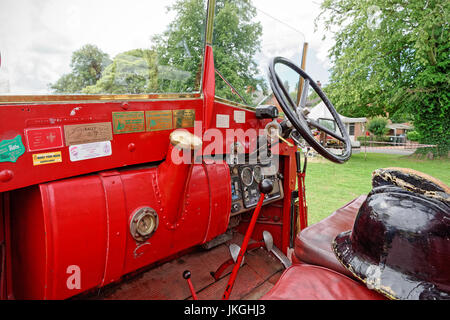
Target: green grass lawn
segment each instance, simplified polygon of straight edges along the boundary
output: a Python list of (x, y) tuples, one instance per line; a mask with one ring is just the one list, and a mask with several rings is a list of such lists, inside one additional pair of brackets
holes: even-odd
[(306, 174), (306, 196), (308, 208), (308, 225), (316, 223), (329, 215), (334, 211), (353, 199), (362, 194), (366, 194), (372, 189), (371, 184), (371, 174), (376, 169), (386, 167), (402, 167), (414, 169), (430, 175), (440, 180), (450, 186), (450, 160), (418, 160), (408, 156), (385, 154), (367, 153), (365, 158), (364, 153), (353, 154), (349, 161), (343, 164), (336, 164), (323, 159), (309, 161)]

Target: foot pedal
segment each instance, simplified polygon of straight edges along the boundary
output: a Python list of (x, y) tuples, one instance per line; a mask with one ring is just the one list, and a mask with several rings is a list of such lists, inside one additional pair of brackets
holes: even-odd
[(272, 252), (280, 261), (283, 264), (286, 269), (290, 267), (292, 263), (288, 258), (286, 255), (284, 255), (282, 251), (275, 246), (273, 244), (273, 238), (270, 232), (266, 231), (263, 231), (263, 238), (266, 245), (266, 249), (270, 252)]

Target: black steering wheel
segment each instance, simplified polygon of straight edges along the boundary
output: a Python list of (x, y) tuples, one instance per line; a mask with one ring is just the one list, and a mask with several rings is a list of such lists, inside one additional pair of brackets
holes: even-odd
[[(269, 76), (270, 84), (276, 98), (287, 117), (299, 134), (304, 138), (306, 142), (320, 154), (328, 160), (338, 163), (342, 163), (348, 160), (351, 155), (351, 142), (348, 134), (335, 108), (325, 94), (312, 78), (304, 71), (292, 62), (282, 57), (274, 57), (269, 64)], [(341, 135), (329, 129), (315, 121), (306, 117), (305, 113), (306, 99), (310, 85), (313, 88), (327, 107), (336, 123)], [(282, 64), (288, 67), (300, 75), (304, 80), (304, 84), (299, 106), (296, 105), (287, 91), (275, 70), (276, 64)], [(322, 145), (319, 141), (315, 139), (310, 127), (320, 130), (342, 142), (344, 145), (343, 153), (340, 155), (333, 153)]]

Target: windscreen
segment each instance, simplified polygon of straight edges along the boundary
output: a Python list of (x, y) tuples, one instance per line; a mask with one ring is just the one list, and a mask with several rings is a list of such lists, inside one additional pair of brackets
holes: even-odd
[[(267, 71), (269, 62), (273, 57), (282, 56), (301, 66), (303, 56), (305, 59), (305, 68), (312, 78), (324, 84), (328, 81), (327, 47), (321, 39), (323, 35), (319, 32), (315, 33), (314, 16), (320, 13), (320, 3), (289, 0), (274, 1), (270, 0), (217, 0), (215, 13), (213, 45), (216, 73), (216, 96), (231, 102), (253, 107), (263, 104), (278, 104), (272, 93), (268, 80)], [(299, 83), (299, 76), (286, 68), (286, 70), (278, 70), (289, 90), (290, 96), (297, 98)], [(305, 42), (307, 47), (304, 54)], [(311, 89), (310, 94), (315, 94)]]
[(138, 0), (117, 1), (101, 0), (2, 0), (0, 4), (0, 95), (89, 95), (169, 93), (185, 93), (198, 92), (200, 88), (203, 62), (204, 37), (206, 17), (206, 0), (168, 0), (160, 1)]

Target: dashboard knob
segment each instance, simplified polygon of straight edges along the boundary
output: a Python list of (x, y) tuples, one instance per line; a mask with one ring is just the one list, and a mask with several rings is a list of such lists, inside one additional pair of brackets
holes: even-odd
[(272, 180), (268, 179), (263, 179), (259, 184), (259, 189), (261, 193), (268, 194), (273, 190), (273, 184)]
[(188, 278), (189, 280), (191, 276), (191, 272), (189, 270), (185, 270), (183, 273), (183, 278), (187, 280)]

